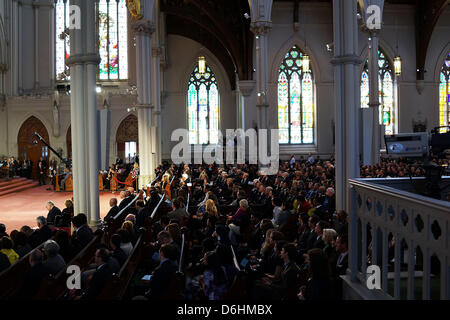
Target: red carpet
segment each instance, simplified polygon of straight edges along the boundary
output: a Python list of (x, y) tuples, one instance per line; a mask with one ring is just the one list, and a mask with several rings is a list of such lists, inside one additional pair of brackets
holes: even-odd
[[(35, 218), (40, 215), (47, 216), (47, 211), (45, 207), (46, 202), (50, 200), (59, 208), (61, 209), (65, 208), (64, 203), (66, 199), (71, 199), (72, 195), (72, 192), (57, 192), (45, 190), (50, 187), (50, 185), (46, 185), (6, 195), (0, 197), (0, 222), (6, 225), (8, 235), (14, 229), (19, 230), (24, 224), (34, 228), (36, 225)], [(119, 195), (119, 191), (114, 194), (106, 191), (104, 192), (100, 192), (100, 214), (103, 218), (107, 213), (109, 209), (109, 198), (116, 197), (120, 203)]]
[(35, 181), (20, 177), (21, 178), (14, 178), (10, 180), (0, 180), (0, 197), (4, 196), (5, 195), (20, 192), (38, 186), (39, 183)]

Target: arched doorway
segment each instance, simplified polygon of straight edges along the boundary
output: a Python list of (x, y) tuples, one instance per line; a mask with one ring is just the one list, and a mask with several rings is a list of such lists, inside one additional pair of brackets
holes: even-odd
[(118, 157), (126, 163), (132, 162), (134, 158), (138, 153), (138, 120), (136, 116), (130, 113), (121, 123), (117, 131), (116, 137), (117, 147), (117, 153)]
[(35, 179), (37, 178), (37, 172), (36, 167), (38, 162), (41, 156), (45, 160), (48, 166), (48, 160), (49, 152), (48, 147), (44, 145), (41, 141), (37, 140), (37, 144), (33, 144), (34, 140), (32, 136), (34, 132), (37, 132), (45, 141), (49, 142), (49, 137), (48, 132), (44, 125), (37, 117), (31, 116), (23, 123), (19, 131), (18, 136), (18, 157), (20, 161), (27, 160), (32, 160), (32, 178)]
[(72, 147), (71, 130), (71, 125), (70, 125), (67, 131), (66, 138), (67, 153), (67, 157), (68, 159), (72, 159)]

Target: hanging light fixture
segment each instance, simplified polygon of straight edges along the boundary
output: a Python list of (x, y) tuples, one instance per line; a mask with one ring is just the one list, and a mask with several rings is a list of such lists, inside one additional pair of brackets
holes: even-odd
[(206, 68), (206, 61), (204, 56), (200, 56), (198, 60), (198, 68), (199, 72), (201, 75), (205, 74)]
[(310, 71), (310, 60), (309, 55), (305, 54), (304, 56), (303, 54), (302, 67), (303, 73), (306, 73)]
[(400, 56), (398, 56), (394, 58), (394, 68), (396, 76), (400, 76), (402, 71), (402, 61)]

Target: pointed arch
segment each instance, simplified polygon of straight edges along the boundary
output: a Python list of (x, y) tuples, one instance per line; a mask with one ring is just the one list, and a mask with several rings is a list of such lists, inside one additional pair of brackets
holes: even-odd
[[(439, 126), (450, 126), (450, 50), (449, 50), (446, 58), (442, 65), (439, 80)], [(444, 133), (448, 130), (443, 129)]]
[(18, 155), (19, 160), (31, 160), (33, 164), (32, 169), (32, 178), (37, 179), (36, 165), (41, 157), (48, 163), (49, 152), (48, 147), (38, 140), (33, 138), (33, 133), (37, 132), (44, 140), (49, 141), (49, 135), (47, 130), (44, 124), (38, 118), (34, 116), (30, 116), (21, 125), (17, 135)]
[(196, 65), (190, 75), (187, 85), (187, 126), (189, 133), (189, 144), (214, 144), (218, 143), (218, 137), (220, 118), (220, 104), (219, 85), (215, 74), (210, 66), (206, 64), (204, 74), (200, 73), (198, 65)]
[(139, 143), (138, 134), (138, 119), (135, 114), (130, 114), (122, 120), (117, 130), (116, 135), (117, 150), (117, 154), (120, 159), (124, 159), (127, 162), (131, 161), (131, 157), (132, 158), (138, 154), (138, 147)]
[(303, 70), (304, 57), (307, 55), (297, 45), (293, 45), (284, 55), (284, 57), (278, 69), (278, 90), (278, 118), (279, 140), (279, 144), (313, 144), (315, 140), (315, 105), (314, 82), (314, 75), (311, 68), (308, 70)]
[[(397, 85), (392, 60), (389, 59), (384, 50), (380, 47), (378, 51), (378, 58), (379, 74), (378, 78), (379, 84), (379, 101), (380, 105), (379, 114), (379, 122), (385, 125), (385, 134), (394, 134), (397, 130), (398, 121), (397, 118)], [(366, 59), (364, 64), (362, 65), (360, 90), (361, 108), (369, 108), (369, 78), (368, 59)]]

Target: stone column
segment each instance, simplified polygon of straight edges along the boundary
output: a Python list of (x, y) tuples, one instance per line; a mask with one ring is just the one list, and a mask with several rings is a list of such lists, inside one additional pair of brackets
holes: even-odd
[(154, 107), (152, 104), (152, 35), (155, 29), (152, 23), (154, 6), (155, 0), (146, 0), (141, 2), (142, 8), (143, 20), (138, 20), (133, 22), (132, 27), (136, 34), (136, 69), (138, 97), (138, 112), (139, 150), (139, 164), (140, 168), (139, 187), (145, 186), (151, 182), (153, 173), (153, 166), (152, 145), (151, 132), (153, 112)]
[(153, 102), (154, 109), (153, 111), (152, 136), (152, 150), (153, 160), (152, 175), (153, 175), (155, 167), (160, 164), (161, 144), (161, 83), (161, 67), (160, 62), (161, 50), (158, 46), (152, 48), (152, 61), (153, 67), (152, 72)]
[(379, 80), (378, 51), (378, 44), (379, 40), (377, 31), (372, 31), (374, 32), (370, 32), (369, 43), (369, 106), (373, 111), (372, 134), (371, 163), (372, 166), (378, 163), (380, 158), (380, 133), (379, 110), (380, 103), (379, 102)]
[(332, 61), (334, 68), (335, 100), (335, 114), (336, 124), (335, 128), (336, 164), (336, 209), (339, 210), (343, 209), (350, 213), (349, 192), (349, 188), (348, 179), (359, 177), (359, 109), (360, 105), (359, 100), (359, 87), (360, 83), (359, 66), (362, 62), (358, 54), (358, 43), (357, 8), (356, 1), (340, 0), (333, 0), (334, 48), (334, 57)]
[(250, 104), (249, 99), (252, 94), (256, 84), (256, 80), (242, 80), (237, 82), (237, 84), (241, 96), (239, 100), (238, 111), (238, 128), (240, 128), (244, 130), (245, 131), (247, 129), (245, 123), (245, 111), (246, 107)]
[(74, 200), (74, 206), (75, 214), (83, 213), (87, 214), (89, 225), (93, 227), (97, 226), (100, 220), (99, 207), (98, 175), (99, 165), (99, 128), (96, 89), (97, 68), (100, 61), (96, 46), (95, 7), (95, 1), (72, 0), (71, 4), (79, 5), (82, 17), (81, 29), (70, 29), (71, 45), (71, 55), (67, 61), (71, 74), (71, 109), (72, 153)]
[(267, 79), (268, 68), (267, 61), (267, 34), (271, 28), (271, 23), (268, 21), (257, 21), (251, 23), (251, 30), (255, 35), (255, 46), (256, 54), (255, 52), (256, 62), (256, 74), (257, 78), (256, 82), (257, 92), (257, 103), (256, 103), (258, 111), (257, 117), (258, 129), (268, 129), (268, 124), (267, 111), (268, 107), (267, 96), (267, 86), (268, 88)]
[(34, 59), (35, 57), (34, 64), (34, 90), (38, 90), (40, 86), (39, 81), (39, 68), (40, 64), (39, 55), (39, 8), (38, 3), (33, 1), (32, 3), (34, 22)]

